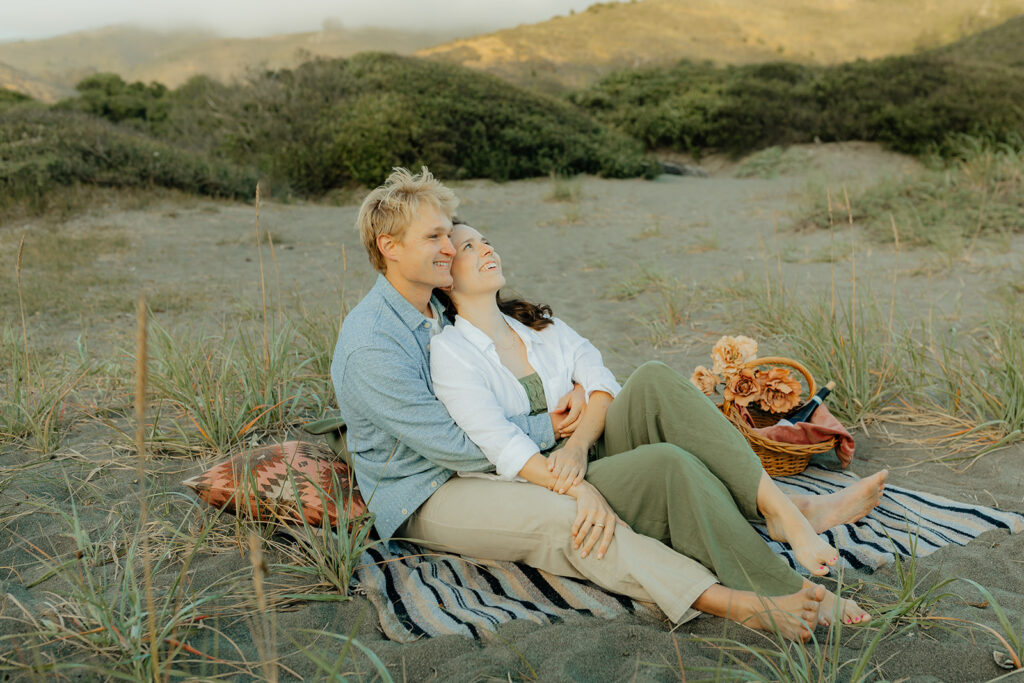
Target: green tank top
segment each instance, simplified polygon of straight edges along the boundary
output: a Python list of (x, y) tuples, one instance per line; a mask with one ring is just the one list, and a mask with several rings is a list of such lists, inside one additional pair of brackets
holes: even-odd
[(530, 416), (534, 416), (543, 413), (547, 412), (547, 407), (543, 383), (538, 373), (534, 373), (517, 379), (526, 392), (529, 402)]
[[(530, 411), (530, 416), (534, 416), (540, 414), (548, 412), (543, 382), (539, 375), (536, 372), (524, 377), (518, 378), (518, 380), (526, 392), (529, 401)], [(549, 449), (542, 450), (542, 452), (547, 452), (555, 450), (563, 446), (569, 437), (566, 437), (559, 440)], [(591, 451), (593, 457), (594, 449), (592, 446)]]

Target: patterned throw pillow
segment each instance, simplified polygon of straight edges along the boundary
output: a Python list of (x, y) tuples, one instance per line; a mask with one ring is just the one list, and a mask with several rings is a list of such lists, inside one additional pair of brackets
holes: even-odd
[(290, 441), (245, 451), (182, 483), (211, 505), (231, 511), (244, 508), (256, 519), (301, 522), (300, 510), (308, 523), (315, 525), (322, 523), (325, 512), (332, 525), (338, 525), (339, 513), (335, 500), (343, 501), (340, 519), (350, 521), (365, 513), (366, 508), (352, 473), (347, 465), (306, 442)]

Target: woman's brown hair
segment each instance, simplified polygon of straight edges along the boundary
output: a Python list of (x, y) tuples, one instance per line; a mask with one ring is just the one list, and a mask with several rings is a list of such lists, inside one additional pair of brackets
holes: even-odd
[[(546, 304), (536, 304), (517, 298), (503, 299), (499, 291), (496, 296), (499, 310), (504, 314), (513, 318), (530, 328), (539, 331), (553, 324), (551, 307)], [(444, 314), (453, 322), (457, 312), (453, 302), (446, 292), (435, 288), (434, 294), (444, 307)]]

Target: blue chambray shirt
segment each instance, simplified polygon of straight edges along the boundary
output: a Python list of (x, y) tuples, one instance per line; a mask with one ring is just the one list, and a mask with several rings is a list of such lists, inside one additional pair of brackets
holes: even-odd
[[(457, 425), (434, 395), (429, 366), (430, 323), (381, 274), (372, 289), (344, 319), (332, 360), (331, 373), (341, 415), (348, 427), (346, 438), (358, 484), (370, 510), (376, 515), (375, 527), (382, 539), (390, 538), (407, 518), (457, 471), (470, 472), (493, 471), (493, 465)], [(510, 417), (535, 443), (552, 442), (554, 434), (548, 415)]]

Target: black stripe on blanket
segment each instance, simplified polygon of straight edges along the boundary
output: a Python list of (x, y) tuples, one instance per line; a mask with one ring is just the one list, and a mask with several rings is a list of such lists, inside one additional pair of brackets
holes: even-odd
[[(624, 613), (648, 614), (653, 618), (664, 617), (654, 606), (607, 592), (590, 583), (557, 576), (517, 563), (475, 560), (452, 555), (426, 554), (415, 546), (393, 542), (367, 551), (354, 578), (355, 588), (366, 594), (377, 609), (382, 629), (390, 639), (406, 642), (429, 636), (459, 634), (478, 639), (487, 638), (498, 625), (520, 618), (546, 625), (576, 614), (611, 618)], [(871, 571), (895, 559), (895, 554), (925, 556), (946, 545), (963, 545), (988, 530), (1001, 529), (1014, 533), (1024, 530), (1024, 515), (955, 501), (888, 485), (881, 503), (870, 515), (857, 523), (838, 527), (825, 533), (827, 540), (840, 551), (842, 567)], [(803, 474), (776, 480), (786, 492), (826, 494), (852, 484), (857, 477), (812, 466)], [(801, 571), (788, 547), (769, 539), (765, 529), (757, 528), (766, 541), (794, 567)]]

